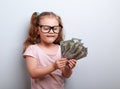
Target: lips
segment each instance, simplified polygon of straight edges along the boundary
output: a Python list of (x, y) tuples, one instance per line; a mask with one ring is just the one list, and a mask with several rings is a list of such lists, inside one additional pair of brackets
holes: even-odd
[(47, 37), (56, 37), (52, 35), (51, 35), (47, 35)]

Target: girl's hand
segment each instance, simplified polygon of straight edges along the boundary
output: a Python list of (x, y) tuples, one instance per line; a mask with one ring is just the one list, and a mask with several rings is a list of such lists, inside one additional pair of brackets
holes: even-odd
[(75, 59), (72, 59), (68, 60), (65, 67), (63, 69), (62, 67), (62, 72), (63, 76), (67, 78), (71, 76), (72, 72), (72, 70), (75, 66), (77, 61)]
[(69, 67), (67, 68), (73, 69), (75, 67), (77, 60), (73, 59), (72, 59), (68, 60), (66, 67), (67, 66)]
[(56, 61), (55, 64), (55, 69), (61, 69), (65, 67), (67, 63), (68, 60), (65, 58), (61, 58), (61, 59)]

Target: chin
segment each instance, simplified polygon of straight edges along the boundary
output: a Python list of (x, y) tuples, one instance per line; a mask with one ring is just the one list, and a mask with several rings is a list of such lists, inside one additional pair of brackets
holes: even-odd
[(51, 40), (53, 39), (49, 40), (51, 39), (47, 40), (47, 43), (52, 44), (50, 43), (54, 43), (55, 40)]

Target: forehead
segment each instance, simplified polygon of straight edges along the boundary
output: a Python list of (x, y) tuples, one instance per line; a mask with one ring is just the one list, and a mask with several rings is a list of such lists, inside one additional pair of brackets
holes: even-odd
[(40, 24), (45, 25), (52, 25), (50, 26), (54, 25), (52, 26), (57, 25), (59, 24), (59, 22), (57, 18), (52, 16), (53, 17), (47, 16), (44, 17), (40, 19)]

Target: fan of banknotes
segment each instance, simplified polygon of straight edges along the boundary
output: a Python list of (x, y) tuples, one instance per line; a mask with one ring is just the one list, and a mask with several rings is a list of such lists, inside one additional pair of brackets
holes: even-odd
[(62, 41), (60, 42), (61, 50), (62, 57), (67, 58), (69, 60), (70, 59), (74, 59), (78, 60), (82, 58), (87, 56), (87, 48), (83, 46), (83, 43), (81, 43), (81, 39), (76, 38), (72, 38), (71, 40)]

